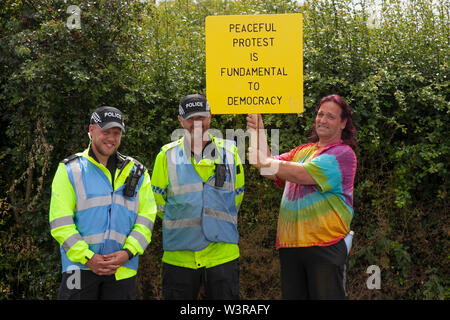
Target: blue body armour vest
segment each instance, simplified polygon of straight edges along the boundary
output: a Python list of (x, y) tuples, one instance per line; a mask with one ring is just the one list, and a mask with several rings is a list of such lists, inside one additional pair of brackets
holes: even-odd
[[(163, 249), (169, 251), (177, 251), (181, 250), (198, 251), (204, 249), (211, 242), (223, 242), (237, 244), (239, 236), (237, 226), (237, 210), (235, 200), (235, 174), (234, 155), (225, 148), (219, 148), (219, 153), (222, 155), (218, 162), (224, 163), (226, 168), (225, 181), (222, 187), (215, 187), (216, 173), (205, 183), (196, 171), (177, 140), (172, 148), (166, 151), (169, 181), (163, 224)], [(234, 142), (222, 140), (225, 144)], [(221, 140), (215, 137), (216, 141)]]
[[(141, 176), (133, 197), (127, 197), (122, 194), (125, 184), (113, 191), (112, 186), (108, 178), (103, 171), (85, 157), (81, 156), (65, 164), (66, 169), (76, 197), (76, 207), (74, 211), (74, 222), (83, 240), (89, 245), (89, 249), (98, 254), (108, 254), (122, 249), (126, 239), (132, 230), (136, 220), (139, 206), (138, 191), (143, 181), (144, 175)], [(88, 269), (84, 264), (71, 262), (62, 247), (61, 249), (62, 266), (63, 272), (75, 269)], [(138, 254), (134, 257), (123, 265), (131, 269), (137, 270), (138, 266)], [(136, 170), (134, 165), (132, 170)]]

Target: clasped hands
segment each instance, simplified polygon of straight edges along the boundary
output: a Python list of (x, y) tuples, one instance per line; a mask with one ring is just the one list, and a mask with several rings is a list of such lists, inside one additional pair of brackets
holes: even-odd
[(90, 260), (86, 264), (87, 267), (97, 275), (111, 275), (115, 274), (118, 268), (126, 262), (128, 261), (128, 255), (126, 251), (120, 250), (106, 255), (94, 254)]

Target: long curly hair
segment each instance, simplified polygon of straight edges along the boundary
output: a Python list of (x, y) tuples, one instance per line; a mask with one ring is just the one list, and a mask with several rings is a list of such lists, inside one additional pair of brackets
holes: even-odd
[[(331, 101), (337, 104), (341, 109), (341, 120), (347, 119), (346, 127), (343, 129), (341, 137), (343, 143), (348, 145), (354, 149), (358, 146), (357, 137), (357, 132), (353, 122), (351, 109), (347, 102), (340, 96), (336, 94), (332, 94), (324, 97), (321, 99), (316, 109), (317, 113), (323, 103)], [(320, 141), (316, 131), (316, 126), (314, 121), (311, 131), (310, 135), (308, 138), (311, 142), (315, 142)]]

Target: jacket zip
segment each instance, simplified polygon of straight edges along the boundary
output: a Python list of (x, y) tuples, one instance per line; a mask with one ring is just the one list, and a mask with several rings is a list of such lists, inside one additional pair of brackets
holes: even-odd
[[(107, 229), (108, 235), (107, 239), (110, 239), (111, 223), (111, 211), (112, 207), (111, 207), (108, 210), (108, 225)], [(114, 185), (115, 177), (112, 177), (111, 182), (112, 180), (112, 184), (111, 201), (111, 206), (114, 202)], [(118, 179), (121, 173), (122, 173), (124, 168), (127, 166), (130, 161), (131, 160), (127, 159), (120, 170), (118, 175), (117, 176)]]

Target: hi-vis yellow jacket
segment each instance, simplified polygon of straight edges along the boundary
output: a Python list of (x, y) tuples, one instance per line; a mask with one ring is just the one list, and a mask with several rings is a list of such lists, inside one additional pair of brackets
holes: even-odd
[[(197, 251), (183, 250), (171, 251), (165, 250), (163, 256), (162, 261), (169, 264), (177, 266), (195, 269), (204, 267), (209, 268), (231, 261), (239, 257), (239, 249), (238, 244), (222, 242), (210, 242), (205, 249)], [(167, 151), (178, 146), (185, 152), (187, 148), (184, 137), (178, 140), (162, 147), (160, 152), (157, 156), (152, 174), (152, 186), (158, 210), (157, 214), (164, 222), (164, 215), (168, 197), (172, 196), (172, 191), (169, 185), (169, 169), (167, 155)], [(235, 196), (235, 200), (233, 204), (238, 212), (244, 196), (244, 185), (245, 183), (243, 167), (235, 145), (231, 144), (227, 144), (229, 151), (233, 156), (234, 169), (233, 167), (235, 179), (233, 187)], [(204, 156), (199, 160), (189, 155), (187, 159), (193, 167), (203, 182), (206, 183), (215, 173), (215, 164), (219, 159), (214, 160)], [(215, 145), (217, 150), (221, 150), (225, 147), (224, 140), (211, 136), (211, 146)], [(180, 239), (180, 241), (185, 241), (188, 239)], [(218, 156), (222, 153), (217, 152)]]
[[(124, 196), (123, 191), (127, 177), (133, 171), (137, 169), (133, 158), (118, 155), (124, 163), (121, 169), (117, 169), (113, 178), (107, 168), (90, 157), (88, 148), (73, 159), (60, 163), (53, 181), (49, 217), (51, 233), (60, 245), (63, 272), (76, 268), (87, 269), (86, 263), (95, 253), (105, 254), (124, 249), (128, 249), (136, 256), (127, 262), (117, 270), (115, 276), (117, 280), (128, 278), (136, 275), (138, 264), (138, 254), (142, 254), (151, 240), (153, 226), (156, 215), (156, 205), (151, 187), (150, 178), (147, 170), (142, 174), (133, 197)], [(114, 178), (114, 190), (111, 185)]]

